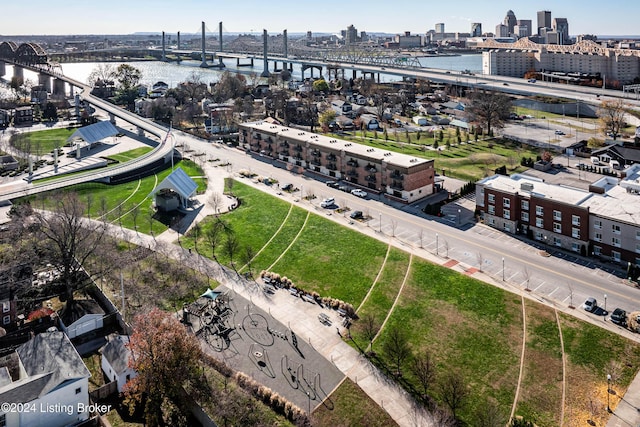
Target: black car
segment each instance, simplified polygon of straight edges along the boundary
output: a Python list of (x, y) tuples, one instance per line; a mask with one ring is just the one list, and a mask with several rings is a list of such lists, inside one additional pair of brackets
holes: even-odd
[(280, 188), (285, 191), (289, 191), (293, 190), (294, 187), (293, 184), (289, 183), (285, 184)]
[(332, 188), (337, 188), (339, 187), (339, 183), (335, 181), (330, 181), (326, 182), (326, 185)]
[(626, 317), (627, 319), (626, 311), (620, 308), (616, 308), (612, 313), (610, 318), (612, 322), (622, 326), (626, 325)]
[(364, 218), (363, 213), (362, 211), (356, 210), (350, 214), (350, 218), (353, 219), (362, 219)]

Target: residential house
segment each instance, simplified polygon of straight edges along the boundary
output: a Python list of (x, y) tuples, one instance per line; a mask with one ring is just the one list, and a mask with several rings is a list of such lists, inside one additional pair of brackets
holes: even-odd
[(34, 410), (12, 411), (0, 410), (0, 426), (15, 427), (25, 427), (40, 426), (55, 427), (72, 426), (87, 420), (89, 416), (89, 403), (88, 380), (91, 375), (75, 348), (64, 333), (57, 331), (38, 334), (29, 341), (17, 348), (15, 352), (0, 359), (0, 402), (12, 404), (21, 404)]
[(25, 106), (21, 107), (16, 107), (14, 115), (14, 126), (31, 126), (33, 123), (33, 110), (31, 106)]
[(128, 347), (129, 337), (124, 335), (116, 335), (111, 337), (102, 350), (101, 363), (102, 370), (105, 376), (111, 381), (116, 381), (118, 392), (122, 393), (125, 385), (128, 381), (136, 376), (136, 372), (129, 367), (129, 363), (131, 355), (131, 351)]

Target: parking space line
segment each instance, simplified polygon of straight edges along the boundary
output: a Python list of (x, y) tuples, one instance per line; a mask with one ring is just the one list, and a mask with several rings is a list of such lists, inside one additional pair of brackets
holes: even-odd
[(542, 286), (546, 283), (546, 281), (542, 281), (534, 290), (534, 292), (536, 291)]
[(551, 297), (559, 288), (560, 287), (556, 287), (555, 289), (548, 294), (548, 297)]

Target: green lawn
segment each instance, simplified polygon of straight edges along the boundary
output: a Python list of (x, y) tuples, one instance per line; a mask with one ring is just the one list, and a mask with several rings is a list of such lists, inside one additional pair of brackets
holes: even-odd
[(38, 155), (43, 155), (52, 152), (55, 148), (65, 146), (67, 139), (75, 132), (76, 128), (57, 128), (53, 129), (34, 132), (22, 132), (11, 136), (10, 140), (10, 144), (22, 151)]
[(134, 149), (120, 153), (109, 155), (107, 158), (123, 163), (137, 158), (153, 150), (153, 147), (140, 147), (135, 149)]

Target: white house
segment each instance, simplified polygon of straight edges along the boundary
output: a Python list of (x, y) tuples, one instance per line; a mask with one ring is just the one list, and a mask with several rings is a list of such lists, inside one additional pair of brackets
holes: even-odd
[(124, 385), (131, 379), (136, 376), (135, 371), (129, 367), (129, 361), (131, 353), (128, 347), (125, 345), (129, 343), (129, 337), (124, 335), (117, 335), (112, 337), (102, 350), (101, 364), (102, 370), (107, 378), (111, 381), (116, 381), (118, 392), (122, 394)]
[(59, 427), (75, 425), (89, 418), (89, 404), (88, 381), (90, 373), (74, 347), (64, 333), (57, 331), (39, 334), (7, 356), (0, 358), (0, 402), (12, 404), (20, 404), (31, 410), (13, 411), (4, 411), (0, 408), (0, 426), (15, 427)]

